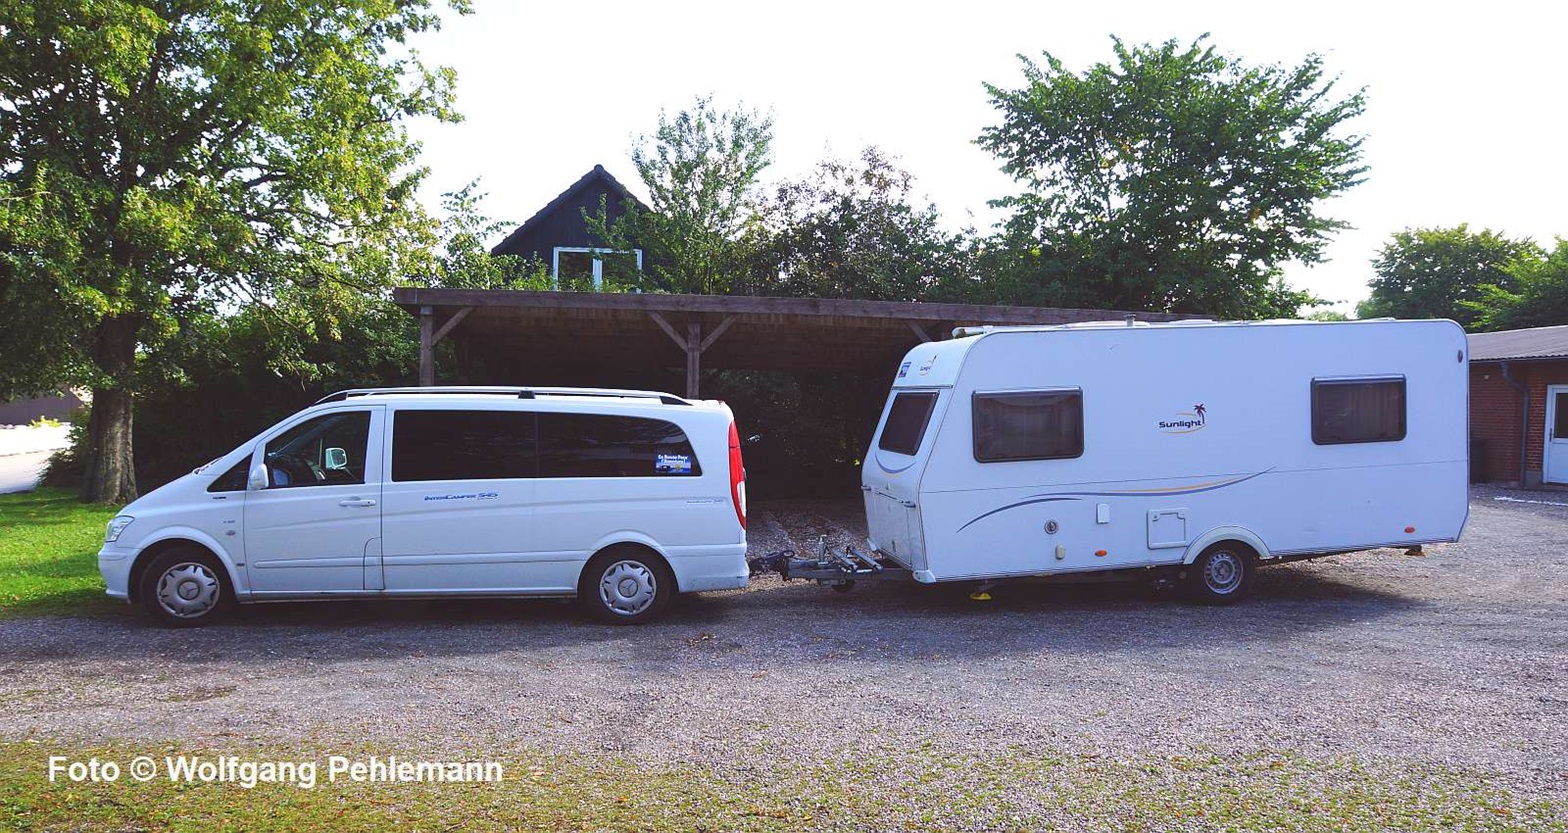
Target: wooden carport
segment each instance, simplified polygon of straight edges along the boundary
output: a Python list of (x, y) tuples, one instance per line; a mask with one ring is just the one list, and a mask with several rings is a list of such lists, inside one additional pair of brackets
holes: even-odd
[(917, 343), (948, 338), (955, 327), (979, 325), (1035, 325), (1135, 318), (1147, 321), (1174, 320), (1191, 316), (1099, 310), (781, 297), (449, 289), (398, 288), (393, 299), (420, 321), (420, 385), (435, 385), (434, 348), (445, 338), (458, 338), (491, 354), (523, 357), (527, 363), (560, 367), (685, 368), (687, 398), (699, 397), (700, 369), (793, 370), (890, 373), (904, 353)]

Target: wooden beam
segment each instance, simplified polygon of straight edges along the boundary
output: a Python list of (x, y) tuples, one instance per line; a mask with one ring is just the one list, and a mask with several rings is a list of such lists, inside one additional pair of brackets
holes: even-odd
[(737, 315), (730, 315), (725, 318), (707, 337), (703, 339), (700, 345), (699, 352), (704, 352), (735, 322), (738, 317)]
[(438, 344), (473, 310), (473, 307), (463, 307), (454, 314), (437, 330), (434, 333), (431, 340), (431, 346)]
[(422, 306), (419, 310), (420, 335), (419, 358), (420, 363), (419, 374), (419, 386), (434, 386), (434, 357), (433, 353), (434, 343), (434, 309), (429, 306)]
[[(1127, 311), (1095, 310), (870, 300), (642, 293), (578, 292), (511, 290), (436, 289), (406, 287), (394, 289), (395, 302), (411, 310), (425, 304), (446, 307), (505, 307), (544, 310), (580, 310), (657, 312), (661, 313), (827, 317), (905, 320), (970, 324), (1052, 324), (1094, 320), (1122, 321)], [(1139, 321), (1166, 321), (1202, 317), (1194, 315), (1139, 312)]]
[(699, 398), (700, 360), (703, 345), (701, 332), (702, 328), (700, 319), (694, 317), (688, 321), (688, 334), (685, 340), (686, 360), (686, 398), (695, 399)]
[(930, 342), (933, 338), (926, 332), (924, 328), (913, 321), (905, 321), (909, 327), (919, 338), (922, 343)]
[(658, 312), (650, 311), (648, 314), (655, 322), (676, 344), (683, 352), (687, 350), (687, 344), (686, 340), (682, 338), (668, 321)]

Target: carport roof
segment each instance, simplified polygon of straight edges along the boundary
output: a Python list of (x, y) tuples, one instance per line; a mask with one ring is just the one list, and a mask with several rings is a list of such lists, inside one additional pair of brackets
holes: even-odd
[[(429, 348), (449, 334), (487, 352), (515, 356), (521, 363), (583, 368), (599, 366), (661, 368), (686, 367), (690, 396), (696, 368), (871, 372), (890, 371), (909, 348), (920, 342), (947, 338), (956, 326), (1055, 324), (1096, 320), (1120, 320), (1131, 315), (1146, 321), (1176, 320), (1193, 316), (1100, 310), (779, 297), (496, 290), (398, 288), (393, 300), (422, 321), (422, 361), (429, 361)], [(422, 384), (434, 383), (429, 367), (422, 370)]]

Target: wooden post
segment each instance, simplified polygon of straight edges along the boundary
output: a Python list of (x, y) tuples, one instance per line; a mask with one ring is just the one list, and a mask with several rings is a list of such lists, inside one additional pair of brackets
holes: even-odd
[(420, 333), (419, 362), (419, 386), (431, 386), (435, 385), (434, 376), (434, 311), (432, 306), (421, 306), (419, 311)]
[(688, 334), (685, 340), (686, 360), (686, 398), (695, 399), (699, 397), (700, 365), (700, 357), (703, 348), (701, 334), (702, 327), (700, 320), (694, 317), (688, 323)]

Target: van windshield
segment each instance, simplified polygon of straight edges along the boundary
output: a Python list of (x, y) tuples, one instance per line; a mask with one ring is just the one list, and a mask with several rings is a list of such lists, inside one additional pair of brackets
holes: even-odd
[(901, 454), (913, 455), (918, 451), (937, 397), (937, 392), (905, 392), (896, 394), (889, 412), (877, 448)]

